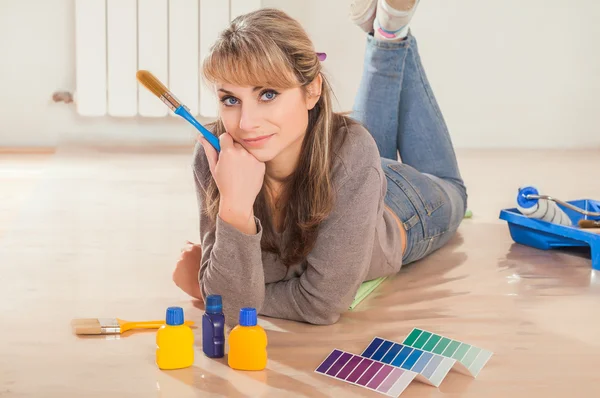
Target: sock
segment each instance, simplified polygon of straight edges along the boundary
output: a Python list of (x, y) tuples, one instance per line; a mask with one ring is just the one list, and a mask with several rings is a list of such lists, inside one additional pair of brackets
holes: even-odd
[(376, 18), (373, 24), (375, 38), (386, 41), (401, 41), (407, 36), (409, 28), (409, 23), (415, 11), (420, 0), (378, 0)]

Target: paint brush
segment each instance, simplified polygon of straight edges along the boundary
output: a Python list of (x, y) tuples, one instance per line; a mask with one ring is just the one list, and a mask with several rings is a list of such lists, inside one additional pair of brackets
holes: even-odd
[(579, 227), (584, 228), (600, 228), (600, 220), (587, 220), (583, 219), (578, 222)]
[[(160, 320), (148, 321), (129, 321), (116, 318), (92, 318), (88, 319), (75, 319), (70, 323), (75, 334), (80, 335), (106, 335), (121, 334), (129, 330), (136, 329), (158, 329), (165, 324), (165, 321)], [(193, 321), (185, 321), (184, 323), (189, 326), (193, 326)]]
[(188, 108), (184, 105), (168, 90), (166, 86), (159, 81), (152, 73), (146, 70), (138, 70), (136, 74), (137, 81), (141, 84), (166, 104), (173, 112), (186, 120), (195, 127), (208, 142), (220, 153), (220, 146), (218, 138), (198, 122), (191, 114)]

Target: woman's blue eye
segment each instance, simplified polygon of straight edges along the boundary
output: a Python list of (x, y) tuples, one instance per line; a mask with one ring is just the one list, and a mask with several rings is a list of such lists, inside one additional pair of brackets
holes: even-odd
[(277, 96), (276, 92), (272, 91), (267, 91), (261, 96), (261, 100), (271, 101), (272, 100)]
[(235, 105), (237, 100), (238, 99), (236, 99), (232, 97), (228, 97), (223, 100), (223, 101), (225, 105), (230, 106)]

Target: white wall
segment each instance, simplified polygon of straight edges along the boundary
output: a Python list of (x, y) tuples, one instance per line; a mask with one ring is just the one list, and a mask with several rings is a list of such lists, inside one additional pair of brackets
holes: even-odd
[[(600, 146), (600, 54), (594, 42), (600, 35), (600, 3), (592, 0), (539, 0), (490, 2), (478, 0), (422, 1), (413, 23), (413, 32), (418, 39), (425, 67), (448, 123), (457, 147), (555, 147)], [(55, 90), (74, 90), (74, 0), (0, 0), (0, 145), (53, 145), (63, 138), (101, 141), (152, 142), (182, 143), (195, 137), (193, 129), (177, 117), (161, 120), (96, 118), (90, 119), (78, 117), (73, 106), (52, 103), (50, 97)], [(299, 19), (306, 27), (318, 50), (327, 52), (326, 69), (333, 83), (339, 103), (338, 109), (349, 110), (361, 75), (364, 36), (362, 32), (347, 20), (349, 0), (263, 0), (263, 6), (277, 6)]]
[(80, 139), (88, 141), (133, 142), (157, 141), (171, 143), (185, 142), (194, 136), (191, 128), (178, 118), (170, 117), (163, 120), (145, 119), (82, 118), (77, 115), (74, 106), (51, 102), (52, 93), (57, 90), (75, 91), (74, 16), (74, 0), (0, 0), (0, 86), (2, 93), (0, 97), (0, 146), (52, 146), (64, 139)]

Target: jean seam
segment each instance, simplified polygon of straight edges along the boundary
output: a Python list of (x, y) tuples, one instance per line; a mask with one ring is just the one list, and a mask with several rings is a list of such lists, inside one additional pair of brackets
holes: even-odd
[(451, 230), (450, 229), (448, 226), (448, 228), (433, 235), (429, 237), (424, 238), (418, 241), (414, 242), (414, 246), (420, 244), (424, 242), (427, 242), (427, 247), (426, 251), (427, 253), (430, 249), (432, 245), (434, 240), (447, 233)]
[[(402, 220), (404, 219), (394, 210), (395, 205), (394, 201), (395, 197), (390, 198), (388, 195), (390, 194), (388, 189), (384, 202), (385, 208), (395, 215), (401, 223), (405, 231), (412, 229), (415, 225), (419, 223), (420, 219), (418, 213), (411, 216), (406, 220)], [(390, 181), (388, 180), (392, 177), (386, 175), (386, 179), (389, 187)], [(396, 184), (396, 182), (392, 179), (392, 183)]]
[[(418, 213), (417, 213), (404, 222), (403, 221), (403, 226), (404, 226), (406, 231), (407, 231), (417, 225), (417, 224), (420, 220)], [(415, 219), (417, 219), (416, 223), (412, 221)]]
[[(398, 84), (399, 88), (398, 103), (397, 107), (398, 111), (398, 115), (396, 123), (397, 126), (400, 126), (400, 110), (402, 94), (402, 87), (404, 83), (404, 79), (405, 75), (404, 72), (405, 70), (408, 53), (409, 52), (405, 51), (402, 57), (399, 70), (400, 78)], [(399, 137), (396, 133), (396, 140), (395, 149), (396, 157), (400, 152), (400, 148)], [(410, 44), (406, 47), (410, 48)]]
[(410, 259), (413, 254), (411, 249), (414, 249), (416, 246), (426, 242), (427, 245), (422, 256), (410, 262), (416, 261), (426, 256), (430, 253), (433, 246), (435, 240), (446, 233), (450, 232), (449, 227), (447, 230), (438, 233), (428, 238), (421, 239), (421, 240), (416, 242), (411, 246), (407, 247), (406, 256), (402, 258), (404, 262)]
[(432, 95), (431, 88), (425, 78), (425, 73), (420, 62), (417, 62), (415, 52), (411, 51), (412, 56), (416, 66), (417, 66), (418, 70), (419, 77), (430, 102), (436, 113), (439, 118), (443, 120), (443, 115), (437, 103), (434, 99)]
[[(400, 188), (411, 202), (418, 216), (419, 210), (418, 212), (418, 207), (415, 202), (416, 198), (414, 198), (412, 194), (403, 186), (402, 182), (392, 177), (392, 179)], [(391, 166), (393, 165), (388, 165), (388, 167), (395, 171), (397, 171)], [(410, 221), (413, 217), (410, 218), (410, 219), (406, 221), (406, 222)]]
[[(424, 226), (422, 220), (418, 207), (416, 204), (416, 200), (410, 192), (403, 186), (402, 182), (398, 180), (395, 176), (388, 176), (389, 179), (401, 189), (411, 203), (415, 210), (415, 214), (405, 221), (401, 219), (404, 228), (407, 232), (416, 226), (420, 223), (424, 234), (425, 232)], [(390, 167), (390, 165), (387, 166)], [(400, 215), (397, 216), (400, 217)]]
[[(391, 164), (387, 165), (387, 167), (396, 172), (398, 176), (389, 176), (392, 180), (404, 193), (415, 209), (416, 214), (403, 224), (416, 218), (418, 219), (410, 229), (420, 224), (423, 238), (414, 243), (413, 246), (425, 241), (429, 239), (424, 219), (424, 217), (419, 209), (421, 207), (416, 203), (416, 199), (401, 180), (404, 180), (407, 184), (411, 186), (421, 201), (424, 210), (428, 217), (431, 215), (418, 191), (398, 169), (394, 168), (395, 165)], [(409, 228), (405, 228), (408, 234)], [(442, 206), (440, 204), (436, 209)]]
[(409, 180), (409, 179), (404, 176), (399, 168), (395, 168), (397, 166), (392, 164), (387, 166), (402, 176), (406, 183), (410, 185), (413, 189), (423, 204), (425, 210), (428, 216), (430, 216), (438, 209), (443, 206), (444, 202), (442, 193), (439, 187), (432, 181), (434, 184), (434, 188), (439, 195), (439, 200), (435, 202), (429, 206), (427, 202), (424, 198), (419, 189), (413, 184)]
[(442, 231), (435, 234), (428, 238), (428, 240), (432, 240), (439, 237), (443, 235), (449, 231), (450, 231), (449, 226), (448, 228)]

